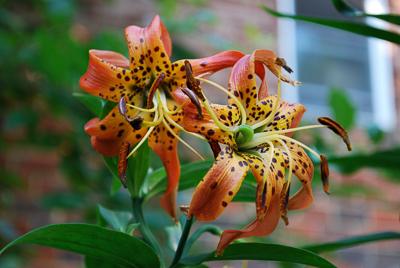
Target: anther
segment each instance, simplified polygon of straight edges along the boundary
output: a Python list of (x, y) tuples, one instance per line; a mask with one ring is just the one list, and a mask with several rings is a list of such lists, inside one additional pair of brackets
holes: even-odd
[(329, 189), (329, 168), (327, 159), (324, 155), (320, 155), (320, 162), (321, 180), (323, 185), (323, 189), (326, 194), (330, 194)]
[(287, 64), (285, 60), (282, 58), (276, 58), (275, 63), (285, 69), (288, 73), (292, 73), (293, 71)]
[(128, 117), (127, 116), (127, 109), (126, 102), (124, 97), (121, 97), (120, 102), (119, 100), (118, 106), (120, 114), (124, 116), (124, 118), (128, 121), (130, 121)]
[(149, 93), (147, 99), (147, 107), (148, 109), (152, 108), (153, 104), (153, 99), (155, 92), (158, 88), (163, 80), (164, 80), (165, 76), (164, 72), (163, 74), (162, 72), (154, 81), (149, 91)]
[(129, 153), (130, 147), (130, 143), (126, 141), (124, 141), (121, 146), (119, 150), (118, 161), (118, 177), (119, 177), (121, 182), (125, 189), (126, 187), (127, 189), (127, 180), (126, 176), (127, 162), (128, 161), (127, 157)]
[(333, 120), (327, 117), (321, 117), (317, 119), (319, 123), (326, 126), (330, 129), (336, 134), (340, 136), (343, 140), (347, 147), (348, 151), (351, 151), (352, 149), (351, 145), (350, 140), (346, 131), (340, 124)]
[(193, 91), (202, 102), (206, 101), (206, 100), (202, 92), (202, 90), (200, 87), (200, 81), (195, 78), (193, 74), (192, 67), (189, 61), (185, 60), (184, 65), (185, 63), (186, 79), (186, 84), (189, 89)]
[(202, 108), (199, 100), (194, 92), (188, 88), (181, 88), (182, 92), (187, 96), (188, 96), (192, 104), (196, 107), (198, 114), (198, 119), (203, 119)]

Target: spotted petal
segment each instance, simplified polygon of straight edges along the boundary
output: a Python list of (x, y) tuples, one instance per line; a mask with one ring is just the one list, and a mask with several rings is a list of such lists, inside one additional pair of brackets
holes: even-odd
[(235, 195), (238, 191), (249, 168), (247, 161), (243, 158), (235, 153), (233, 151), (230, 147), (225, 147), (219, 154), (215, 163), (214, 164), (197, 187), (193, 195), (188, 214), (190, 216), (195, 216), (197, 220), (208, 221), (215, 220), (223, 211), (232, 200)]
[[(242, 238), (250, 237), (255, 236), (266, 236), (274, 231), (279, 221), (280, 217), (280, 200), (279, 195), (275, 195), (273, 199), (271, 200), (271, 204), (266, 213), (264, 218), (261, 220), (256, 219), (246, 227), (242, 230), (225, 230), (222, 234), (216, 251), (218, 255), (221, 255), (224, 249), (231, 243), (235, 240)], [(277, 189), (279, 191), (281, 190)]]
[(155, 16), (151, 23), (145, 29), (137, 26), (130, 26), (125, 29), (125, 35), (128, 45), (130, 60), (130, 68), (136, 73), (142, 76), (142, 80), (147, 82), (153, 76), (158, 77), (163, 72), (168, 78), (172, 75), (171, 68), (171, 63), (169, 58), (172, 48), (170, 36), (159, 16)]
[[(202, 135), (208, 139), (206, 140), (218, 142), (235, 147), (236, 145), (233, 134), (232, 133), (228, 133), (220, 129), (214, 122), (210, 116), (204, 108), (202, 111), (202, 117), (199, 117), (198, 110), (192, 103), (188, 102), (183, 106), (184, 111), (183, 124), (184, 128), (188, 131), (198, 133)], [(233, 126), (239, 122), (240, 118), (240, 114), (236, 106), (226, 105), (212, 104), (211, 106), (213, 110), (219, 119), (221, 123), (227, 126)]]
[(140, 105), (143, 92), (142, 91), (143, 84), (137, 82), (138, 78), (128, 68), (128, 60), (123, 56), (121, 54), (109, 51), (95, 50), (89, 50), (89, 63), (87, 71), (80, 79), (80, 87), (90, 94), (97, 96), (110, 101), (117, 102), (124, 96), (129, 100), (131, 104)]
[[(149, 145), (152, 149), (160, 158), (164, 166), (167, 173), (168, 184), (165, 192), (161, 199), (161, 205), (172, 218), (176, 219), (176, 203), (177, 189), (179, 181), (180, 173), (180, 164), (178, 155), (177, 146), (178, 141), (174, 135), (176, 132), (176, 136), (179, 130), (165, 122), (163, 123), (157, 126), (151, 134), (149, 138)], [(170, 130), (174, 131), (174, 134), (173, 134)], [(175, 129), (168, 129), (168, 127)]]

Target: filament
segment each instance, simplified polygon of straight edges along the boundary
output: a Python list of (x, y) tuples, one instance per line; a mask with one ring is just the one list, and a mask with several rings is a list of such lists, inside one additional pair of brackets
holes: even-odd
[(292, 138), (282, 135), (273, 135), (276, 136), (282, 139), (293, 142), (307, 150), (314, 155), (319, 159), (320, 157), (320, 155), (315, 151), (306, 145)]
[(244, 107), (237, 97), (228, 90), (226, 89), (222, 86), (214, 82), (204, 78), (196, 77), (199, 80), (209, 84), (220, 90), (225, 93), (231, 98), (233, 99), (235, 103), (238, 107), (240, 111), (241, 115), (241, 120), (242, 118), (241, 124), (246, 124), (247, 116), (246, 111)]
[(127, 103), (126, 106), (128, 106), (142, 112), (153, 112), (155, 111), (155, 107), (154, 107), (150, 109), (140, 108), (142, 107), (137, 106)]
[(279, 106), (279, 103), (281, 99), (281, 70), (279, 67), (278, 72), (278, 76), (277, 95), (276, 102), (272, 108), (271, 112), (265, 119), (254, 124), (252, 126), (253, 129), (256, 129), (262, 126), (266, 125), (270, 122), (271, 122), (274, 117), (277, 110)]

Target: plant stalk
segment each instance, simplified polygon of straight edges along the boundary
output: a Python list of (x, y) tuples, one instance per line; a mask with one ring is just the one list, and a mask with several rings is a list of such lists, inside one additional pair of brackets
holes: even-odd
[(143, 204), (143, 198), (136, 197), (132, 197), (132, 207), (134, 216), (136, 220), (139, 224), (138, 228), (143, 236), (144, 240), (153, 248), (158, 256), (159, 256), (160, 260), (162, 260), (162, 251), (160, 245), (156, 239), (152, 232), (146, 223), (144, 218), (142, 206)]
[(184, 251), (185, 247), (190, 231), (191, 228), (194, 221), (194, 217), (190, 217), (192, 218), (187, 218), (185, 224), (182, 234), (181, 238), (180, 238), (176, 252), (173, 260), (170, 266), (170, 268), (172, 268), (176, 266), (179, 262), (181, 258)]

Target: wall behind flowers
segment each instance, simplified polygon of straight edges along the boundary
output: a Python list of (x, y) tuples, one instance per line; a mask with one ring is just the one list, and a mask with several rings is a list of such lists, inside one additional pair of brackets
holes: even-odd
[[(276, 50), (278, 46), (277, 21), (259, 9), (256, 3), (250, 5), (248, 1), (230, 0), (215, 1), (197, 0), (131, 1), (125, 0), (39, 1), (2, 1), (0, 7), (0, 81), (1, 89), (0, 98), (2, 107), (1, 120), (0, 245), (33, 228), (44, 224), (75, 221), (94, 222), (96, 218), (96, 204), (100, 203), (111, 208), (125, 209), (129, 204), (123, 191), (110, 194), (112, 179), (99, 156), (91, 148), (81, 126), (92, 116), (71, 94), (79, 90), (77, 81), (87, 66), (87, 52), (89, 48), (107, 49), (127, 53), (123, 38), (123, 28), (129, 24), (146, 25), (156, 12), (161, 14), (171, 33), (174, 42), (174, 54), (175, 58), (202, 56), (224, 49), (235, 48), (248, 52), (258, 47)], [(332, 177), (333, 193), (328, 197), (316, 190), (316, 202), (306, 213), (292, 216), (289, 227), (280, 226), (270, 239), (289, 244), (295, 242), (324, 241), (345, 236), (383, 230), (400, 230), (398, 218), (399, 208), (399, 176), (391, 170), (383, 172), (370, 169), (363, 169), (349, 175), (335, 171)], [(333, 256), (342, 267), (388, 267), (399, 262), (399, 242), (385, 242), (340, 252)], [(1, 257), (0, 267), (80, 267), (80, 257), (48, 249), (36, 248), (32, 250), (26, 249)], [(386, 133), (366, 127), (358, 127), (353, 123), (352, 137), (358, 151), (366, 152), (393, 147), (400, 141), (396, 131)], [(220, 221), (226, 228), (244, 223), (252, 214), (252, 207), (235, 204), (229, 207), (225, 216)], [(392, 51), (397, 94), (396, 100), (399, 105), (400, 57), (399, 47), (392, 46)], [(312, 141), (316, 147), (326, 147), (334, 152), (335, 144), (323, 139), (323, 135), (311, 133), (301, 139)], [(222, 83), (227, 82), (222, 73), (217, 79)], [(188, 152), (185, 161), (193, 160), (194, 156)], [(204, 242), (215, 245), (215, 241), (208, 237)], [(275, 1), (264, 1), (271, 7), (275, 7)], [(181, 203), (188, 201), (189, 196), (182, 196)], [(226, 220), (236, 214), (235, 222)], [(393, 0), (392, 10), (399, 12)], [(344, 99), (352, 102), (344, 90)]]

